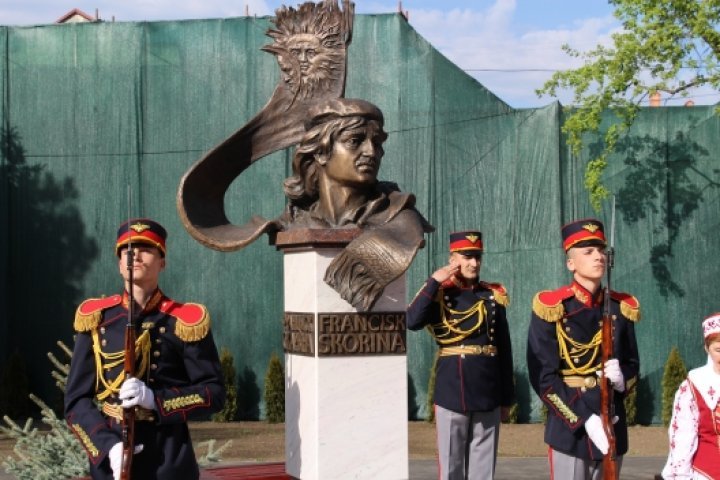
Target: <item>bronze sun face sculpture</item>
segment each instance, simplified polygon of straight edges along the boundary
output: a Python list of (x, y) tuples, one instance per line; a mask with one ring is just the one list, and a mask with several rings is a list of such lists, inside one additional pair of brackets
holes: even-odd
[[(342, 12), (335, 1), (302, 4), (297, 10), (283, 7), (277, 11), (276, 27), (267, 34), (276, 41), (263, 49), (276, 55), (282, 74), (271, 100), (251, 121), (192, 166), (182, 179), (178, 193), (178, 211), (185, 227), (194, 238), (208, 247), (224, 251), (240, 250), (263, 234), (298, 229), (360, 229), (358, 233), (328, 267), (324, 278), (343, 298), (358, 309), (366, 310), (372, 307), (387, 285), (405, 271), (424, 242), (423, 234), (433, 229), (414, 208), (414, 195), (400, 192), (394, 183), (377, 181), (384, 150), (382, 146), (387, 137), (382, 113), (375, 105), (363, 100), (342, 98), (344, 89), (346, 49), (351, 37), (353, 4), (345, 0)], [(224, 195), (232, 181), (253, 162), (272, 152), (297, 144), (293, 160), (293, 175), (285, 180), (283, 187), (289, 203), (282, 215), (272, 221), (255, 216), (246, 225), (236, 226), (228, 221), (224, 211)]]

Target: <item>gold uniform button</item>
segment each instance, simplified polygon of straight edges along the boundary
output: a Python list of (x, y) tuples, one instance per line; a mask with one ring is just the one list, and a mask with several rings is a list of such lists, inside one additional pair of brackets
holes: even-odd
[(150, 366), (151, 370), (156, 370), (157, 368), (157, 364), (151, 364)]
[(100, 329), (100, 333), (104, 335), (106, 333), (106, 329), (105, 327), (101, 327)]
[(101, 344), (104, 348), (107, 344), (107, 341), (108, 340), (104, 339), (101, 342)]
[(153, 356), (155, 357), (159, 357), (160, 356), (160, 352), (156, 350), (156, 351), (153, 352)]
[(159, 330), (160, 333), (163, 334), (166, 332), (166, 327), (160, 327)]
[(161, 344), (162, 342), (163, 341), (159, 338), (158, 337), (155, 341), (156, 344)]

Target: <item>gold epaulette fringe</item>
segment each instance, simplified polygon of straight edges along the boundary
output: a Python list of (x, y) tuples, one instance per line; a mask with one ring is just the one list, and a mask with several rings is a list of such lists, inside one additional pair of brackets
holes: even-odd
[(182, 340), (186, 342), (192, 342), (202, 340), (208, 333), (210, 329), (210, 316), (207, 310), (204, 306), (196, 304), (202, 308), (202, 318), (198, 321), (191, 324), (184, 322), (180, 318), (176, 318), (175, 334)]
[(87, 314), (82, 314), (80, 311), (80, 307), (77, 308), (74, 323), (74, 329), (78, 332), (87, 332), (96, 329), (100, 322), (102, 314), (102, 311), (100, 310)]
[(532, 308), (535, 314), (542, 319), (548, 322), (556, 322), (562, 319), (564, 314), (564, 306), (561, 300), (555, 305), (548, 305), (542, 302), (539, 297), (542, 292), (540, 292), (534, 296)]
[(505, 307), (509, 306), (510, 302), (509, 297), (507, 293), (504, 289), (498, 289), (492, 288), (495, 301), (499, 304)]
[(633, 307), (625, 301), (620, 301), (620, 308), (621, 314), (629, 320), (636, 322), (640, 320), (641, 316), (639, 305), (639, 302), (637, 307)]

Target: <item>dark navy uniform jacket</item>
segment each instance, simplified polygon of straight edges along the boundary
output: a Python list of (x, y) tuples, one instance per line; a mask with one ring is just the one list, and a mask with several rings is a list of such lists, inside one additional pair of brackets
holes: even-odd
[[(600, 336), (603, 301), (602, 288), (594, 296), (579, 284), (574, 282), (557, 290), (540, 292), (535, 296), (528, 337), (527, 358), (529, 379), (535, 391), (547, 407), (548, 415), (545, 430), (545, 442), (555, 450), (580, 458), (590, 460), (601, 460), (603, 456), (590, 440), (584, 427), (585, 421), (593, 414), (600, 415), (600, 384), (591, 388), (570, 387), (564, 383), (563, 377), (567, 375), (596, 377), (596, 370), (602, 370)], [(613, 320), (613, 353), (619, 362), (625, 382), (625, 389), (622, 394), (614, 390), (614, 413), (620, 418), (614, 426), (617, 454), (621, 455), (627, 452), (628, 446), (626, 415), (623, 399), (636, 384), (639, 371), (639, 359), (634, 324), (640, 317), (639, 303), (636, 298), (628, 294), (611, 291), (610, 313)], [(561, 346), (568, 354), (559, 354)]]
[[(417, 330), (427, 326), (432, 330), (440, 348), (464, 345), (494, 346), (498, 350), (492, 355), (459, 355), (439, 356), (437, 364), (434, 400), (436, 405), (455, 412), (491, 411), (500, 406), (511, 406), (514, 402), (513, 359), (505, 306), (508, 302), (505, 290), (501, 285), (478, 282), (466, 287), (450, 280), (441, 284), (430, 277), (409, 306), (407, 312), (408, 329)], [(442, 324), (442, 304), (456, 312), (466, 312), (477, 306), (484, 316), (481, 326), (465, 337), (452, 334), (444, 335), (447, 331)], [(458, 323), (454, 328), (470, 332), (479, 322), (476, 314)], [(467, 315), (449, 313), (448, 317), (457, 319)]]
[[(135, 320), (137, 328), (137, 376), (154, 392), (156, 412), (145, 411), (151, 418), (135, 422), (135, 445), (143, 444), (144, 450), (133, 457), (132, 479), (198, 479), (199, 472), (187, 425), (188, 419), (201, 418), (222, 409), (225, 399), (225, 391), (217, 352), (210, 329), (210, 318), (204, 306), (197, 304), (182, 304), (169, 299), (158, 290)], [(75, 327), (77, 334), (65, 395), (65, 417), (71, 429), (83, 445), (90, 460), (92, 479), (112, 479), (112, 473), (106, 458), (111, 447), (121, 440), (121, 428), (118, 421), (98, 409), (95, 402), (113, 404), (119, 403), (116, 394), (122, 380), (125, 329), (127, 324), (127, 294), (83, 301), (76, 314)], [(96, 359), (108, 368), (97, 368)], [(114, 389), (107, 387), (115, 381)], [(97, 375), (104, 371), (104, 379)]]

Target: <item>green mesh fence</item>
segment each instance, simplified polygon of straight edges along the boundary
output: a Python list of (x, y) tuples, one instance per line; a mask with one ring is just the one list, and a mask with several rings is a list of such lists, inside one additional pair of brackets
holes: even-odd
[[(78, 24), (20, 28), (0, 27), (2, 146), (0, 173), (0, 361), (17, 348), (25, 355), (34, 391), (52, 396), (53, 388), (45, 355), (59, 338), (71, 343), (73, 310), (83, 298), (117, 293), (121, 286), (112, 246), (117, 226), (127, 215), (127, 185), (134, 191), (134, 214), (153, 217), (169, 228), (168, 267), (160, 284), (166, 293), (179, 301), (200, 301), (210, 308), (217, 345), (232, 350), (239, 374), (242, 418), (262, 417), (262, 382), (271, 352), (281, 352), (282, 256), (263, 238), (240, 252), (222, 253), (204, 248), (185, 232), (174, 208), (179, 178), (198, 158), (249, 120), (267, 102), (280, 76), (274, 57), (259, 50), (267, 43), (268, 18), (229, 19), (167, 22)], [(609, 225), (609, 210), (592, 212), (583, 185), (583, 171), (601, 137), (589, 137), (582, 155), (571, 156), (561, 137), (562, 109), (557, 103), (540, 109), (513, 110), (433, 49), (398, 15), (356, 16), (345, 96), (370, 100), (384, 110), (388, 134), (381, 176), (418, 195), (418, 207), (437, 228), (407, 274), (409, 296), (446, 257), (448, 232), (476, 227), (483, 231), (487, 250), (481, 277), (506, 284), (512, 298), (509, 311), (520, 403), (520, 421), (539, 420), (539, 404), (529, 387), (525, 362), (525, 345), (532, 296), (538, 290), (558, 287), (569, 280), (560, 246), (559, 227), (568, 220), (597, 215)], [(644, 424), (660, 420), (660, 379), (667, 354), (675, 344), (690, 367), (704, 362), (699, 324), (706, 314), (719, 309), (711, 281), (718, 272), (717, 237), (720, 174), (716, 156), (719, 126), (712, 107), (646, 109), (621, 144), (605, 177), (617, 197), (617, 261), (613, 287), (639, 296), (644, 317), (637, 327), (642, 367), (638, 415)], [(278, 152), (254, 164), (234, 182), (225, 199), (229, 218), (242, 224), (255, 213), (272, 219), (285, 207), (281, 184), (289, 171), (290, 152)], [(435, 349), (427, 333), (407, 333), (411, 416), (424, 418), (428, 375)]]

